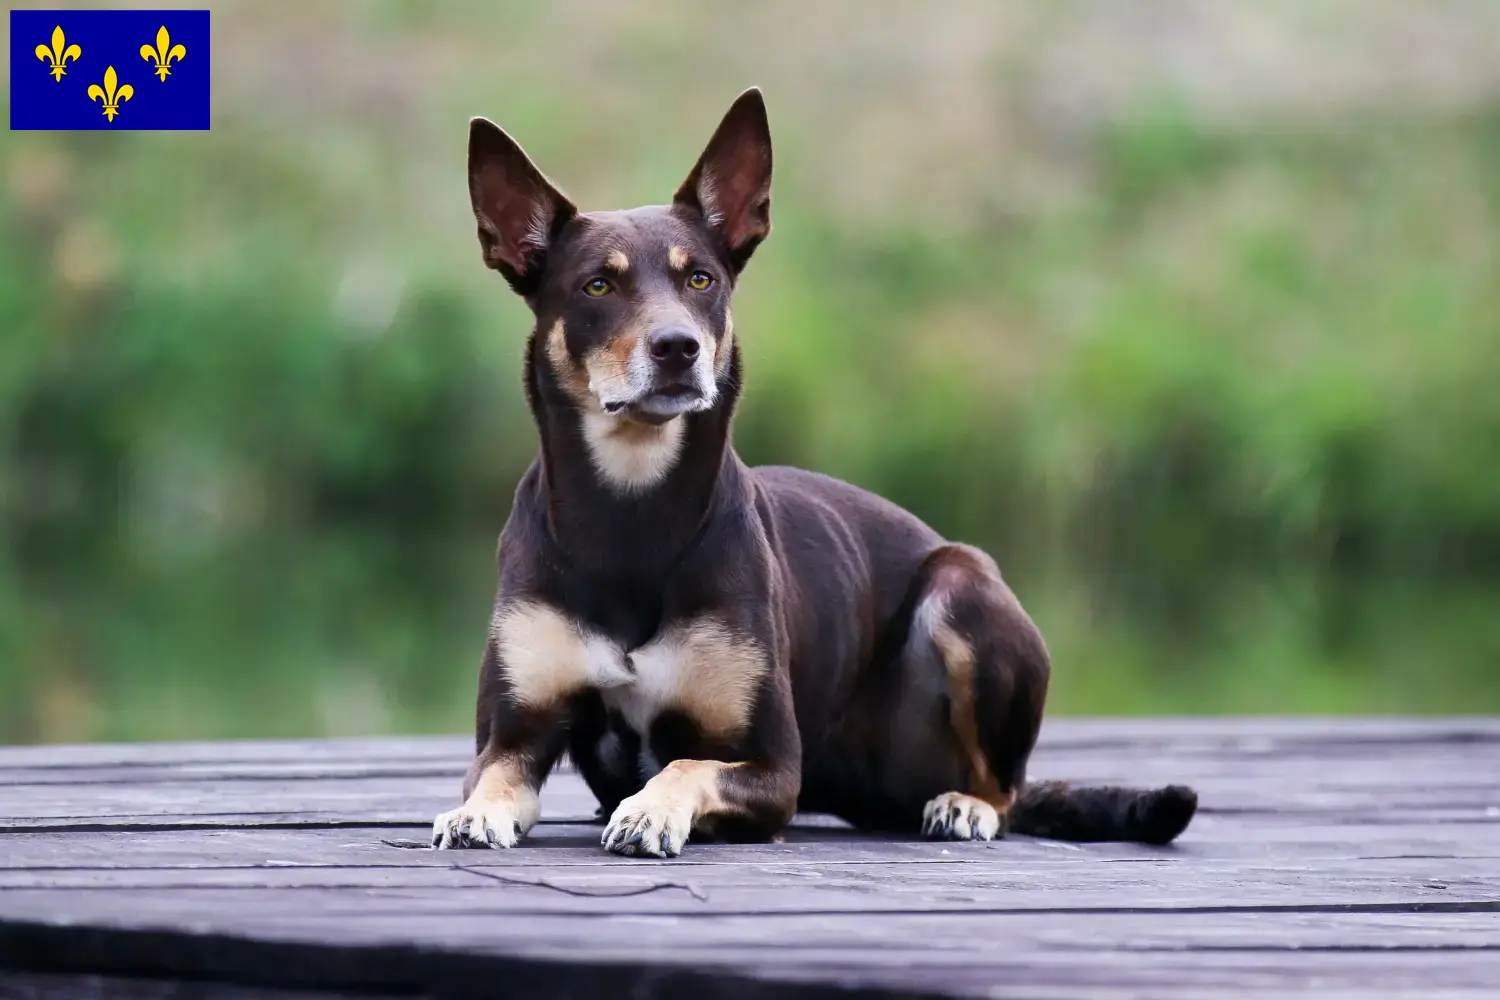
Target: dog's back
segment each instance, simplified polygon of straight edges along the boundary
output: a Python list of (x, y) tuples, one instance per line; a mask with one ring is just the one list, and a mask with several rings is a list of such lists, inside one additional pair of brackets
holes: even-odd
[(792, 467), (770, 466), (750, 470), (763, 498), (768, 537), (781, 571), (781, 596), (787, 608), (792, 678), (797, 694), (798, 715), (804, 734), (822, 731), (829, 716), (857, 686), (857, 674), (876, 657), (882, 642), (889, 644), (901, 618), (913, 578), (925, 557), (944, 540), (917, 517), (879, 496), (829, 476)]

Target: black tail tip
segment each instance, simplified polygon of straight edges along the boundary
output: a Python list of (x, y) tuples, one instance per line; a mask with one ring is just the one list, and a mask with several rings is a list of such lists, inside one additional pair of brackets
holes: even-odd
[(1185, 830), (1195, 814), (1198, 803), (1197, 793), (1190, 787), (1179, 785), (1170, 785), (1148, 793), (1138, 802), (1138, 842), (1159, 846), (1169, 844)]

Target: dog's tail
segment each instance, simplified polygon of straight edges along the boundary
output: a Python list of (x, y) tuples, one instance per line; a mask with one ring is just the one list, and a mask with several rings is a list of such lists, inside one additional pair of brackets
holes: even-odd
[(1009, 831), (1054, 840), (1080, 842), (1127, 841), (1158, 845), (1168, 844), (1184, 831), (1197, 810), (1197, 793), (1187, 786), (1173, 785), (1151, 790), (1116, 787), (1073, 787), (1061, 782), (1026, 783), (1010, 812)]

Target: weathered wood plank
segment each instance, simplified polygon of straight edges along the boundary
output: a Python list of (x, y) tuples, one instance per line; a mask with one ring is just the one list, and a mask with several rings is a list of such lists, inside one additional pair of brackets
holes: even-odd
[[(9, 1000), (334, 1000), (326, 991), (288, 990), (200, 980), (187, 985), (183, 981), (138, 977), (29, 973), (7, 973), (0, 985), (0, 995)], [(387, 994), (340, 992), (337, 1000), (374, 1000)]]
[[(128, 897), (129, 912), (109, 911), (108, 926), (146, 930), (165, 926), (163, 920), (196, 933), (235, 933), (366, 945), (393, 938), (424, 945), (536, 954), (548, 944), (610, 958), (713, 950), (745, 944), (794, 952), (863, 951), (928, 953), (928, 962), (962, 954), (966, 964), (1008, 965), (1019, 952), (992, 947), (1000, 942), (1036, 953), (1057, 949), (1080, 958), (1087, 952), (1334, 950), (1408, 952), (1500, 951), (1500, 924), (1493, 901), (1487, 908), (1409, 913), (1395, 909), (1273, 909), (1259, 908), (1020, 910), (837, 909), (779, 913), (774, 920), (761, 912), (699, 912), (685, 894), (669, 894), (683, 903), (651, 913), (597, 908), (585, 912), (518, 910), (526, 919), (508, 919), (504, 907), (486, 906), (477, 895), (456, 891), (429, 906), (410, 905), (418, 894), (403, 891), (270, 893), (279, 905), (244, 910), (245, 895), (209, 889), (191, 896), (183, 907), (146, 893)], [(39, 890), (22, 890), (9, 900), (10, 920), (55, 920), (47, 908), (56, 904)], [(642, 940), (642, 928), (668, 929), (660, 939)], [(85, 924), (83, 909), (69, 909), (74, 925)], [(910, 953), (901, 961), (921, 961)]]
[(547, 819), (517, 851), (434, 852), (389, 846), (385, 841), (423, 842), (431, 814), (454, 803), (471, 744), (455, 738), (0, 749), (0, 966), (216, 977), (288, 986), (405, 987), (446, 995), (482, 996), (483, 984), (502, 984), (507, 995), (761, 996), (798, 981), (811, 997), (847, 988), (983, 996), (1489, 995), (1500, 976), (1500, 720), (1219, 720), (1051, 723), (1032, 768), (1040, 776), (1127, 783), (1186, 782), (1199, 787), (1205, 810), (1174, 847), (1059, 844), (1020, 838), (989, 844), (940, 844), (830, 829), (826, 819), (804, 816), (782, 844), (695, 844), (677, 861), (622, 859), (600, 851), (591, 798), (575, 774), (558, 774), (543, 793)]
[(1493, 828), (1478, 824), (1407, 826), (1298, 826), (1282, 823), (1256, 825), (1242, 817), (1205, 817), (1199, 819), (1182, 845), (1160, 850), (1125, 844), (1071, 845), (1016, 837), (996, 845), (950, 845), (849, 834), (836, 855), (811, 838), (828, 837), (826, 830), (793, 828), (784, 844), (716, 845), (702, 852), (693, 844), (684, 857), (667, 862), (620, 858), (597, 849), (598, 825), (545, 824), (522, 847), (510, 852), (465, 852), (460, 855), (393, 849), (384, 840), (421, 844), (426, 828), (350, 828), (298, 830), (292, 840), (284, 830), (253, 828), (202, 831), (168, 829), (109, 834), (72, 830), (44, 833), (0, 834), (0, 870), (101, 868), (182, 869), (264, 865), (295, 859), (298, 864), (444, 866), (457, 857), (466, 865), (583, 866), (618, 865), (635, 868), (656, 864), (685, 868), (772, 864), (790, 866), (878, 866), (913, 862), (977, 864), (1001, 855), (1027, 870), (1043, 866), (1081, 863), (1112, 874), (1114, 865), (1169, 863), (1188, 866), (1239, 861), (1298, 869), (1315, 868), (1326, 861), (1403, 858), (1440, 864), (1449, 858), (1500, 861), (1500, 839)]
[(412, 915), (467, 913), (500, 917), (548, 914), (754, 914), (924, 912), (1005, 912), (1126, 909), (1139, 911), (1292, 908), (1342, 910), (1388, 906), (1491, 912), (1500, 931), (1500, 871), (1493, 861), (1449, 860), (1436, 876), (1431, 860), (1325, 862), (1317, 866), (1140, 864), (1123, 873), (1088, 864), (1039, 866), (978, 862), (967, 864), (912, 862), (895, 866), (721, 865), (686, 871), (668, 866), (552, 866), (536, 864), (365, 867), (303, 866), (282, 862), (251, 868), (0, 872), (0, 889), (14, 906), (33, 898), (47, 900), (57, 913), (91, 919), (123, 905), (135, 910), (171, 895), (173, 908), (253, 905), (260, 912), (294, 915), (305, 907), (346, 902), (365, 914), (387, 910)]
[[(1155, 758), (1164, 752), (1187, 754), (1199, 762), (1222, 756), (1237, 760), (1304, 755), (1368, 759), (1382, 748), (1432, 751), (1444, 748), (1489, 747), (1500, 745), (1500, 718), (1473, 717), (1452, 719), (1161, 719), (1051, 720), (1043, 727), (1037, 761), (1076, 753), (1091, 762), (1108, 763), (1112, 749), (1126, 749), (1139, 756)], [(13, 770), (34, 769), (163, 767), (176, 770), (215, 769), (237, 764), (282, 765), (312, 769), (341, 765), (369, 769), (421, 767), (429, 763), (462, 769), (472, 754), (472, 741), (465, 736), (363, 738), (359, 739), (197, 742), (0, 747), (0, 782)]]
[[(769, 922), (764, 917), (604, 918), (590, 921), (554, 916), (499, 922), (457, 915), (441, 923), (398, 916), (350, 914), (330, 920), (324, 914), (240, 920), (229, 930), (208, 922), (192, 925), (193, 936), (182, 941), (184, 966), (214, 949), (220, 939), (250, 944), (265, 960), (284, 953), (282, 942), (318, 937), (317, 953), (299, 957), (302, 975), (352, 986), (370, 981), (323, 965), (330, 954), (361, 954), (365, 972), (378, 971), (383, 949), (397, 943), (420, 954), (455, 955), (505, 962), (516, 958), (557, 964), (551, 986), (567, 981), (561, 970), (577, 965), (581, 952), (598, 965), (746, 975), (915, 989), (952, 995), (1031, 996), (1048, 991), (1133, 986), (1155, 996), (1157, 987), (1196, 987), (1200, 995), (1284, 995), (1329, 989), (1362, 990), (1379, 997), (1391, 988), (1480, 993), (1493, 988), (1500, 964), (1493, 922), (1455, 926), (1453, 919), (1354, 914), (1310, 919), (1300, 914), (1155, 914), (1148, 925), (1133, 914), (1002, 915), (797, 915)], [(126, 950), (131, 937), (116, 934), (116, 951)], [(1441, 937), (1445, 943), (1413, 946), (1410, 942)], [(623, 971), (618, 986), (626, 987), (633, 976)], [(215, 967), (233, 969), (220, 954)]]
[(172, 742), (15, 746), (0, 747), (0, 769), (27, 767), (107, 767), (148, 765), (184, 767), (230, 763), (291, 763), (308, 764), (346, 762), (367, 765), (383, 762), (406, 762), (417, 760), (463, 761), (473, 753), (473, 739), (459, 736), (422, 736), (412, 737), (352, 738), (305, 740), (238, 740), (211, 742), (183, 741)]
[[(288, 780), (283, 778), (162, 782), (105, 782), (89, 784), (9, 784), (0, 803), (0, 830), (89, 826), (209, 825), (213, 826), (403, 824), (417, 824), (459, 804), (462, 768), (448, 774), (414, 778), (394, 774), (376, 777)], [(586, 822), (595, 815), (598, 803), (576, 775), (565, 774), (548, 783), (542, 794), (548, 820)]]
[[(1232, 747), (1242, 752), (1269, 752), (1278, 746), (1412, 743), (1422, 745), (1500, 741), (1500, 717), (1472, 716), (1419, 718), (1279, 717), (1053, 718), (1043, 726), (1041, 745), (1095, 750), (1117, 745), (1144, 747), (1192, 742), (1212, 747)], [(47, 764), (153, 762), (307, 760), (374, 760), (422, 756), (461, 757), (472, 752), (473, 742), (469, 736), (448, 735), (294, 740), (237, 740), (206, 742), (121, 743), (0, 746), (0, 768), (31, 761)]]
[[(207, 760), (201, 748), (194, 764), (129, 764), (116, 773), (98, 764), (50, 768), (31, 766), (1, 772), (0, 829), (69, 826), (371, 824), (418, 823), (455, 803), (467, 752), (449, 740), (403, 740), (401, 744), (424, 748), (413, 760), (286, 759), (299, 744), (275, 744), (262, 750), (269, 761)], [(1188, 755), (1180, 746), (1164, 752), (1154, 742), (1099, 751), (1042, 746), (1033, 772), (1088, 783), (1154, 783), (1189, 780), (1199, 788), (1205, 814), (1296, 814), (1299, 825), (1313, 815), (1344, 822), (1500, 822), (1500, 792), (1493, 777), (1500, 768), (1500, 739), (1492, 740), (1480, 729), (1460, 731), (1474, 737), (1430, 744), (1383, 743), (1365, 726), (1338, 743), (1285, 739), (1297, 748), (1267, 755), (1253, 750), (1254, 740), (1239, 740), (1253, 749)], [(543, 792), (549, 820), (586, 820), (596, 805), (573, 774), (559, 773)], [(231, 757), (254, 756), (247, 748), (231, 746)], [(427, 755), (436, 746), (447, 756)], [(1331, 746), (1345, 756), (1331, 758)]]

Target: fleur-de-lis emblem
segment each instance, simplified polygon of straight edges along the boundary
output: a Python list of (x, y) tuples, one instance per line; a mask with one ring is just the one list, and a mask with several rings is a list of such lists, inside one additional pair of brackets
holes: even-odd
[(126, 84), (117, 87), (117, 75), (113, 66), (109, 66), (105, 71), (102, 90), (98, 84), (89, 85), (87, 93), (90, 101), (103, 101), (103, 113), (111, 123), (119, 110), (120, 103), (133, 97), (133, 86)]
[(167, 28), (163, 24), (157, 33), (155, 46), (143, 45), (140, 49), (141, 58), (155, 63), (154, 71), (163, 83), (170, 72), (170, 64), (175, 61), (180, 62), (186, 55), (185, 47), (181, 44), (172, 45)]
[(50, 62), (49, 70), (56, 81), (60, 81), (66, 70), (65, 66), (70, 60), (76, 62), (81, 56), (81, 48), (76, 44), (67, 44), (63, 30), (60, 25), (55, 27), (51, 37), (51, 47), (39, 44), (34, 50), (38, 59)]

